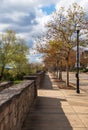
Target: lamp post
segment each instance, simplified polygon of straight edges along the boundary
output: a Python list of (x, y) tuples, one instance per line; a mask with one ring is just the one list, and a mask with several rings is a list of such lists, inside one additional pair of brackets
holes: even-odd
[(76, 71), (76, 79), (77, 77), (76, 86), (76, 92), (79, 93), (80, 93), (79, 86), (79, 35), (80, 29), (80, 25), (78, 25), (76, 26), (77, 36), (77, 47), (76, 60), (76, 68), (77, 66)]

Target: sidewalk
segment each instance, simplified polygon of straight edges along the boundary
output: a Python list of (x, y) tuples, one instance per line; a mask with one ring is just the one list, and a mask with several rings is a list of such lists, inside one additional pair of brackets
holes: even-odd
[(50, 76), (46, 75), (45, 79), (42, 84), (41, 87), (42, 88), (38, 90), (38, 96), (27, 117), (24, 123), (22, 130), (88, 130), (88, 97), (87, 93), (86, 93), (82, 91), (81, 92), (80, 94), (76, 94), (75, 90), (69, 90), (59, 89), (53, 81), (51, 74)]
[[(84, 91), (88, 93), (88, 74), (86, 73), (81, 73), (83, 72), (79, 73), (79, 88)], [(76, 81), (77, 83), (76, 75), (75, 77), (76, 72), (69, 72), (69, 80), (71, 84), (73, 84), (76, 88)], [(63, 80), (67, 81), (66, 80), (67, 78), (67, 74), (64, 70), (62, 73)]]

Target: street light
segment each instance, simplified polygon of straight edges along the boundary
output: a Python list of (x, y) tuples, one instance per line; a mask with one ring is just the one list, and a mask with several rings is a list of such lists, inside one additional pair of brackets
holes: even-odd
[(76, 71), (76, 79), (77, 77), (76, 86), (76, 92), (79, 93), (80, 93), (79, 86), (79, 34), (80, 30), (80, 26), (79, 23), (76, 27), (77, 35), (77, 47), (76, 60), (76, 66), (77, 64), (76, 68), (77, 66)]

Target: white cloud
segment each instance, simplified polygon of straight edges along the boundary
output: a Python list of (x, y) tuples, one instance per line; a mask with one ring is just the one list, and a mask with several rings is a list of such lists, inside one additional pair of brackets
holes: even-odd
[(41, 63), (42, 62), (42, 58), (38, 57), (36, 59), (37, 62)]
[(87, 13), (88, 11), (88, 0), (83, 1), (85, 0), (81, 0), (80, 5), (84, 8)]
[(32, 49), (30, 49), (30, 55), (27, 55), (27, 57), (29, 60), (29, 62), (37, 62), (41, 63), (42, 61), (42, 55), (36, 53), (36, 51)]
[(88, 4), (88, 0), (61, 0), (55, 5), (57, 6), (55, 7), (57, 11), (60, 7), (65, 7), (66, 10), (69, 6), (70, 4), (71, 6), (73, 2), (74, 4), (74, 2), (79, 4), (81, 6), (87, 11), (88, 11), (88, 7), (87, 9)]
[(3, 28), (6, 28), (10, 25), (1, 23), (0, 26), (0, 32), (4, 31), (3, 30)]
[[(55, 5), (56, 11), (59, 7), (63, 6), (67, 7), (66, 8), (74, 2), (77, 2), (86, 9), (86, 11), (88, 10), (87, 6), (88, 4), (88, 0), (56, 0), (58, 1), (52, 0), (20, 0), (1, 0), (0, 11), (0, 32), (4, 32), (7, 29), (14, 29), (16, 31), (17, 35), (23, 37), (28, 42), (29, 46), (32, 46), (32, 43), (34, 39), (34, 37), (39, 35), (45, 32), (47, 30), (44, 27), (44, 26), (50, 18), (51, 16), (44, 12), (43, 13), (42, 7), (44, 6)], [(38, 58), (37, 61), (39, 60)]]
[(75, 1), (78, 1), (76, 0), (61, 0), (55, 5), (57, 6), (55, 7), (57, 11), (60, 7), (63, 7), (68, 8), (70, 4), (71, 4)]

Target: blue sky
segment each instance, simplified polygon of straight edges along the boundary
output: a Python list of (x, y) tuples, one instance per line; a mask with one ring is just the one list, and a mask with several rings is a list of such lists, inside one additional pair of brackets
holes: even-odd
[(41, 9), (45, 14), (46, 12), (46, 16), (47, 15), (53, 14), (51, 13), (55, 11), (55, 5), (53, 4), (51, 4), (47, 6), (43, 6)]
[[(27, 41), (27, 45), (31, 48), (33, 48), (34, 44), (33, 45), (35, 38), (36, 37), (40, 35), (43, 33), (45, 33), (46, 29), (44, 27), (45, 23), (49, 20), (51, 15), (53, 12), (53, 11), (57, 10), (62, 6), (64, 6), (66, 8), (74, 2), (78, 2), (80, 5), (84, 7), (87, 12), (88, 10), (87, 8), (88, 4), (88, 0), (55, 0), (35, 0), (0, 0), (0, 34), (4, 33), (7, 29), (11, 29), (15, 31), (17, 35), (23, 38)], [(30, 62), (37, 62), (41, 61), (40, 55), (34, 55), (34, 50), (30, 49), (30, 53), (31, 53), (29, 57), (30, 57)]]

